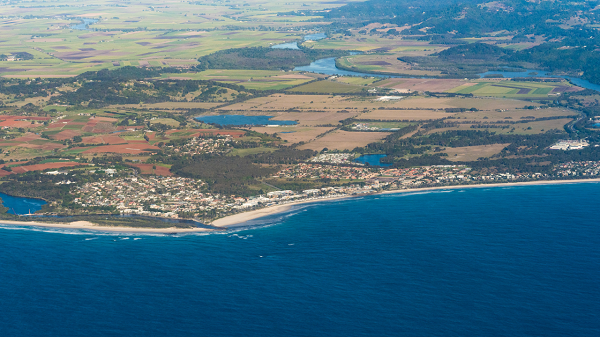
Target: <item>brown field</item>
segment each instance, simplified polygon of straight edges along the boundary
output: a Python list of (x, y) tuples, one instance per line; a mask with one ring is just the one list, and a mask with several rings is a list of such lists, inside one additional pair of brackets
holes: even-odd
[(12, 173), (19, 174), (32, 171), (37, 171), (49, 169), (56, 169), (66, 167), (71, 167), (75, 166), (84, 165), (84, 164), (72, 162), (59, 162), (55, 163), (38, 164), (25, 166), (17, 166), (12, 168)]
[(435, 111), (431, 110), (373, 110), (361, 115), (357, 118), (360, 119), (388, 120), (422, 120), (439, 119), (452, 116), (455, 114), (453, 113), (447, 113), (442, 110)]
[(0, 127), (19, 128), (23, 128), (36, 127), (36, 125), (32, 125), (30, 121), (23, 121), (5, 120), (7, 121), (0, 122)]
[(138, 168), (141, 170), (141, 174), (150, 174), (164, 176), (171, 176), (173, 175), (167, 167), (156, 165), (156, 169), (153, 169), (154, 164), (130, 164), (130, 165)]
[(245, 131), (233, 130), (206, 129), (189, 129), (185, 130), (170, 130), (165, 133), (169, 136), (184, 138), (182, 137), (199, 137), (206, 136), (225, 135), (229, 135), (235, 138), (239, 138), (245, 135)]
[(481, 110), (510, 109), (522, 108), (525, 106), (540, 106), (540, 104), (532, 102), (527, 102), (519, 100), (499, 98), (474, 97), (472, 98), (462, 98), (452, 98), (448, 100), (448, 104), (452, 105), (454, 107), (459, 108), (463, 108), (467, 109), (474, 108)]
[(481, 157), (489, 157), (500, 152), (504, 148), (510, 144), (492, 144), (490, 145), (472, 146), (451, 148), (447, 147), (443, 152), (447, 153), (448, 155), (447, 159), (451, 161), (474, 161)]
[(484, 120), (490, 121), (507, 120), (518, 121), (523, 120), (522, 117), (527, 117), (531, 116), (537, 118), (577, 115), (577, 112), (571, 110), (559, 108), (550, 108), (546, 109), (533, 110), (525, 109), (507, 109), (503, 111), (490, 110), (486, 111), (468, 112), (458, 113), (453, 116), (458, 119), (475, 120)]
[(63, 140), (71, 139), (75, 136), (81, 135), (81, 132), (77, 130), (64, 130), (50, 137), (53, 139), (62, 141)]
[(138, 143), (134, 143), (130, 141), (128, 144), (99, 146), (98, 147), (92, 148), (83, 152), (84, 154), (101, 153), (111, 153), (130, 154), (139, 155), (140, 153), (147, 152), (154, 150), (159, 150), (159, 148), (155, 146), (151, 145), (144, 141)]
[(324, 148), (342, 150), (351, 150), (357, 147), (363, 147), (370, 143), (379, 141), (391, 133), (384, 132), (351, 132), (338, 130), (328, 134), (309, 143), (298, 147), (300, 149), (310, 149), (320, 151)]
[(402, 92), (420, 91), (443, 92), (457, 87), (464, 84), (465, 80), (455, 79), (419, 79), (397, 78), (391, 78), (375, 83), (377, 86), (396, 89)]
[(21, 137), (16, 138), (11, 141), (15, 142), (24, 143), (35, 140), (39, 140), (42, 139), (39, 135), (32, 133), (27, 133)]
[(323, 95), (293, 95), (275, 94), (270, 96), (257, 98), (223, 107), (219, 110), (238, 111), (244, 114), (250, 114), (253, 112), (260, 114), (266, 114), (273, 111), (285, 111), (291, 109), (301, 110), (324, 111), (355, 110), (376, 109), (380, 107), (407, 108), (450, 108), (455, 106), (447, 104), (448, 98), (410, 98), (399, 100), (379, 101), (377, 97), (370, 97), (366, 98), (336, 95), (337, 96)]
[(306, 143), (314, 139), (319, 135), (333, 129), (332, 127), (252, 127), (251, 130), (262, 133), (266, 133), (270, 134), (277, 133), (277, 135), (288, 142), (287, 145), (291, 145), (295, 143), (304, 142)]
[[(550, 131), (551, 130), (556, 130), (563, 131), (565, 125), (574, 119), (569, 118), (564, 118), (560, 119), (539, 121), (533, 121), (525, 123), (510, 124), (508, 129), (472, 129), (470, 124), (462, 124), (456, 127), (449, 127), (429, 130), (428, 134), (437, 133), (453, 130), (487, 130), (499, 134), (538, 134)], [(511, 131), (513, 127), (516, 130)], [(531, 127), (531, 129), (527, 128)]]
[(209, 109), (216, 106), (224, 104), (222, 103), (198, 102), (162, 102), (164, 103), (142, 104), (134, 104), (112, 105), (108, 107), (113, 109), (118, 108), (126, 109), (129, 108), (139, 108), (141, 107), (151, 109), (192, 109), (196, 108)]
[(123, 139), (118, 136), (110, 135), (106, 135), (102, 136), (95, 136), (83, 137), (82, 139), (82, 143), (87, 144), (120, 144), (127, 143), (127, 141)]
[[(514, 133), (519, 134), (536, 134), (546, 132), (552, 130), (558, 130), (563, 131), (565, 125), (573, 120), (569, 118), (560, 119), (543, 121), (536, 121), (523, 124), (519, 124), (515, 125), (515, 129)], [(531, 126), (530, 130), (526, 129)]]
[(308, 126), (331, 125), (337, 125), (342, 120), (348, 118), (355, 117), (359, 114), (358, 112), (350, 113), (339, 113), (334, 111), (332, 112), (299, 112), (279, 113), (278, 116), (273, 118), (273, 120), (288, 120), (297, 121), (299, 126)]
[[(398, 60), (398, 57), (408, 55), (404, 52), (399, 53), (381, 54), (366, 54), (344, 57), (343, 56), (340, 60), (343, 66), (352, 68), (352, 70), (359, 71), (363, 70), (368, 72), (371, 71), (383, 73), (400, 74), (419, 76), (430, 76), (441, 75), (441, 71), (437, 70), (436, 71), (420, 70), (415, 69), (408, 63)], [(422, 50), (417, 53), (420, 54), (427, 54), (427, 52)], [(369, 66), (378, 66), (376, 67), (367, 67)]]

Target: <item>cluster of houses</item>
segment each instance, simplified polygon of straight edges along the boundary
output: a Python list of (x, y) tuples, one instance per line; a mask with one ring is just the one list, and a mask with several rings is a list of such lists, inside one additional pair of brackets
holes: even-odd
[(113, 206), (123, 214), (134, 214), (177, 218), (180, 212), (197, 212), (221, 204), (220, 196), (203, 192), (204, 182), (195, 179), (176, 177), (149, 176), (151, 177), (137, 177), (119, 178), (90, 183), (75, 187), (73, 193), (77, 196), (73, 201), (83, 207), (102, 207)]
[(173, 151), (182, 154), (203, 154), (207, 153), (212, 154), (221, 154), (226, 152), (232, 148), (231, 142), (234, 139), (230, 136), (220, 136), (216, 138), (206, 138), (194, 137), (190, 138), (184, 145), (178, 146), (171, 146), (174, 148)]
[(430, 186), (446, 186), (484, 182), (495, 182), (518, 181), (578, 176), (597, 176), (600, 172), (600, 162), (571, 162), (555, 166), (553, 175), (537, 173), (525, 173), (521, 174), (503, 173), (487, 175), (473, 175), (470, 168), (462, 165), (438, 165), (409, 168), (373, 168), (303, 163), (291, 166), (278, 172), (275, 177), (283, 178), (320, 179), (324, 178), (352, 180), (357, 180), (345, 186), (331, 186), (300, 191), (284, 190), (274, 191), (258, 196), (246, 197), (227, 196), (206, 192), (206, 184), (200, 180), (180, 177), (162, 177), (158, 176), (118, 178), (76, 186), (73, 191), (75, 195), (74, 202), (83, 207), (113, 207), (122, 214), (131, 214), (177, 218), (181, 216), (182, 212), (195, 217), (213, 210), (221, 214), (238, 212), (256, 208), (302, 201), (308, 201), (378, 192), (384, 190), (402, 190)]
[(600, 162), (596, 161), (579, 161), (577, 162), (570, 162), (556, 165), (553, 170), (556, 176), (561, 177), (594, 176), (598, 176), (600, 173)]
[(315, 157), (310, 160), (310, 162), (318, 163), (341, 164), (363, 165), (362, 163), (358, 163), (353, 161), (356, 155), (352, 153), (322, 153)]

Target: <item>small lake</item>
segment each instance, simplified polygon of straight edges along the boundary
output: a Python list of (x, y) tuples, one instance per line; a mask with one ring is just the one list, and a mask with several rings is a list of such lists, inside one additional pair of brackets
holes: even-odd
[(316, 34), (311, 34), (304, 36), (304, 40), (307, 41), (317, 41), (325, 38), (328, 36), (324, 33), (314, 33)]
[(574, 84), (583, 88), (595, 90), (600, 92), (600, 85), (594, 84), (586, 80), (579, 78), (569, 76), (559, 75), (550, 75), (547, 71), (532, 69), (525, 69), (521, 72), (505, 71), (490, 71), (483, 73), (477, 74), (482, 78), (489, 75), (501, 75), (505, 78), (533, 77), (563, 78), (570, 81)]
[(95, 23), (99, 21), (100, 20), (95, 19), (91, 19), (81, 18), (81, 23), (72, 25), (68, 28), (78, 30), (90, 30), (88, 26)]
[(368, 155), (363, 155), (355, 159), (354, 162), (365, 164), (367, 164), (367, 163), (371, 166), (378, 166), (385, 167), (393, 165), (390, 163), (381, 163), (380, 161), (381, 159), (386, 157), (388, 155), (382, 154), (366, 154)]
[(289, 121), (271, 120), (272, 116), (255, 116), (233, 115), (214, 115), (212, 116), (201, 116), (194, 118), (197, 120), (206, 123), (213, 124), (217, 124), (223, 126), (228, 126), (263, 125), (294, 125), (298, 123), (294, 121)]
[(16, 197), (0, 193), (0, 197), (2, 198), (2, 202), (4, 206), (9, 208), (8, 213), (19, 215), (24, 214), (34, 213), (37, 211), (41, 210), (42, 206), (46, 204), (46, 201), (39, 199)]

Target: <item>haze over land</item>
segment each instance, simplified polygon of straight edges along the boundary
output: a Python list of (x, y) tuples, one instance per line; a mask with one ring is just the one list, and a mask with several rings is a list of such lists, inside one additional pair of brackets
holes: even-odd
[[(540, 1), (399, 1), (375, 0), (334, 2), (277, 1), (101, 2), (90, 4), (77, 1), (17, 1), (0, 3), (0, 138), (1, 193), (47, 200), (40, 213), (70, 215), (105, 225), (168, 227), (174, 225), (151, 218), (105, 218), (99, 214), (127, 214), (206, 221), (270, 205), (401, 189), (478, 183), (585, 178), (597, 176), (600, 157), (598, 92), (600, 64), (599, 11), (596, 2)], [(184, 221), (176, 226), (189, 227)]]

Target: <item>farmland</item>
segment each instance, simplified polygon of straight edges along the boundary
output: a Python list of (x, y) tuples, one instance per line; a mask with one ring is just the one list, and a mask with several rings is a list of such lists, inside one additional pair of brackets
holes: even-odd
[[(32, 60), (0, 62), (0, 75), (16, 77), (63, 77), (74, 76), (83, 72), (127, 66), (178, 67), (188, 67), (197, 64), (196, 58), (222, 49), (270, 45), (299, 39), (304, 26), (315, 25), (304, 22), (311, 17), (301, 18), (278, 16), (278, 12), (298, 9), (307, 2), (290, 1), (286, 3), (270, 2), (267, 10), (260, 1), (248, 1), (243, 8), (233, 8), (227, 4), (216, 5), (198, 2), (192, 3), (158, 3), (151, 1), (115, 5), (109, 1), (97, 1), (93, 10), (78, 6), (76, 2), (62, 1), (63, 6), (47, 5), (42, 1), (33, 1), (20, 7), (0, 6), (0, 33), (5, 37), (0, 44), (0, 48), (6, 53), (27, 52), (34, 56)], [(309, 1), (312, 8), (324, 8), (322, 3)], [(293, 28), (299, 32), (277, 31), (283, 27)], [(82, 19), (90, 19), (88, 26), (81, 24)], [(233, 24), (239, 30), (231, 30)], [(254, 30), (260, 26), (267, 29)]]
[(523, 82), (499, 80), (487, 80), (483, 81), (474, 81), (447, 91), (450, 92), (464, 94), (472, 94), (478, 96), (507, 97), (508, 98), (546, 98), (566, 92), (572, 92), (580, 90), (580, 88), (574, 87), (567, 82), (553, 83), (543, 83)]
[[(332, 17), (337, 8), (356, 1), (300, 1), (282, 2), (250, 0), (241, 4), (228, 1), (164, 3), (150, 1), (117, 4), (102, 0), (90, 7), (66, 0), (60, 4), (37, 1), (0, 5), (0, 46), (4, 53), (0, 62), (0, 164), (0, 176), (12, 182), (15, 176), (56, 169), (85, 171), (83, 180), (104, 181), (103, 169), (125, 176), (137, 174), (203, 180), (209, 193), (246, 197), (293, 186), (324, 186), (322, 181), (272, 180), (283, 186), (264, 184), (279, 169), (309, 162), (319, 151), (327, 155), (356, 157), (362, 154), (382, 154), (394, 168), (467, 162), (494, 172), (517, 166), (524, 171), (533, 170), (524, 161), (564, 159), (546, 150), (557, 139), (582, 138), (597, 139), (597, 97), (565, 81), (540, 78), (514, 80), (502, 78), (479, 78), (476, 74), (506, 66), (512, 51), (542, 45), (544, 37), (536, 35), (513, 38), (505, 32), (477, 36), (455, 35), (454, 31), (429, 34), (427, 26), (416, 30), (402, 23), (354, 22), (347, 25)], [(339, 68), (370, 73), (405, 74), (405, 78), (324, 75), (292, 69), (324, 57), (335, 57)], [(196, 121), (197, 116), (268, 116), (272, 122), (293, 121), (293, 125), (240, 125), (252, 119), (242, 117), (236, 126)], [(303, 38), (310, 33), (326, 33), (322, 39)], [(219, 212), (213, 209), (202, 214), (212, 219)], [(283, 43), (294, 50), (268, 47)], [(514, 67), (532, 66), (525, 62), (514, 62)], [(58, 177), (48, 187), (61, 183)]]
[(338, 130), (327, 134), (326, 135), (299, 147), (301, 149), (321, 150), (325, 148), (335, 150), (351, 150), (357, 147), (363, 147), (370, 143), (379, 141), (388, 135), (390, 133), (382, 132), (350, 132)]

